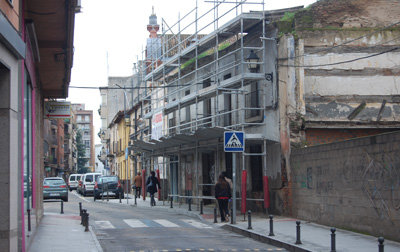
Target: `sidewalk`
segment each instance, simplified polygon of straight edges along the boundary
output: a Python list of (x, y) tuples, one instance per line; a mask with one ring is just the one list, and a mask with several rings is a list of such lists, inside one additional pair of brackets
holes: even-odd
[(79, 215), (73, 215), (45, 213), (38, 227), (30, 245), (28, 251), (33, 252), (62, 252), (79, 251), (98, 252), (102, 252), (101, 246), (100, 246), (94, 233), (90, 227), (90, 232), (84, 232), (84, 227), (80, 225), (81, 219)]
[[(220, 223), (220, 219), (218, 216), (218, 223), (214, 224), (214, 205), (208, 205), (203, 208), (203, 214), (200, 214), (200, 209), (199, 205), (191, 205), (191, 212), (187, 203), (178, 204), (174, 201), (172, 209), (169, 201), (156, 201), (156, 206), (151, 207), (149, 197), (144, 201), (138, 198), (136, 202), (131, 194), (129, 199), (122, 199), (120, 203), (119, 199), (99, 200), (95, 202), (107, 204), (129, 204), (133, 207), (146, 208), (151, 208), (161, 211), (175, 212), (203, 220), (226, 229), (254, 239), (266, 243), (292, 251), (331, 251), (331, 227), (324, 226), (301, 220), (301, 240), (302, 244), (296, 245), (296, 219), (282, 217), (278, 216), (274, 217), (274, 236), (269, 236), (269, 218), (263, 214), (253, 214), (251, 225), (252, 229), (248, 229), (248, 225), (247, 214), (245, 221), (243, 215), (237, 215), (236, 224), (224, 223)], [(84, 228), (80, 223), (80, 217), (76, 215), (45, 214), (38, 228), (29, 250), (34, 252), (39, 251), (75, 251), (79, 251), (83, 248), (87, 251), (102, 251), (95, 235), (90, 228), (90, 232), (83, 232)], [(338, 229), (336, 231), (336, 251), (363, 252), (378, 252), (378, 244), (377, 237), (370, 236)], [(400, 251), (400, 243), (384, 240), (384, 252), (396, 252)]]

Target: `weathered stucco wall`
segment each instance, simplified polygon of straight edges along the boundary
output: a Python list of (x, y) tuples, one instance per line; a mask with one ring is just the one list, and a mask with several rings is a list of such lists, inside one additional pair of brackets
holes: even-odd
[(395, 240), (400, 241), (400, 234), (398, 228), (400, 224), (400, 145), (400, 132), (396, 132), (341, 142), (293, 150), (291, 157), (293, 198), (292, 212), (294, 217), (336, 227), (359, 231)]

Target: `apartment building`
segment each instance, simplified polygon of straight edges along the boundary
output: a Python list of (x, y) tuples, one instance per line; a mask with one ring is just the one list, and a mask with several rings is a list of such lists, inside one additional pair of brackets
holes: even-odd
[(85, 156), (88, 160), (85, 166), (88, 170), (94, 172), (95, 170), (95, 151), (94, 137), (93, 114), (93, 110), (85, 110), (85, 104), (71, 104), (72, 109), (75, 117), (76, 128), (81, 132), (83, 144), (85, 145)]

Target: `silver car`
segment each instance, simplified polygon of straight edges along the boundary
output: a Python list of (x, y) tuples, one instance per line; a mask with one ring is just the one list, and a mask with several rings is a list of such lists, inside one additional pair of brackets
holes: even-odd
[(56, 177), (49, 177), (44, 179), (43, 184), (43, 198), (44, 200), (49, 199), (60, 199), (66, 202), (68, 201), (68, 190), (67, 185), (63, 179), (64, 178)]

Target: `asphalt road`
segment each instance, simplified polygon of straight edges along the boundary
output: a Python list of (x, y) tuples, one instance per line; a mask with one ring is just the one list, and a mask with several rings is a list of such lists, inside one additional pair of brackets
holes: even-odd
[[(82, 197), (74, 192), (69, 194), (69, 202), (64, 203), (64, 212), (67, 214), (79, 214), (79, 202), (82, 202), (83, 208), (88, 210), (91, 225), (101, 246), (105, 252), (133, 251), (246, 251), (285, 251), (285, 250), (238, 235), (225, 230), (216, 225), (191, 217), (172, 212), (158, 211), (157, 207), (151, 208), (144, 208), (134, 207), (127, 205), (111, 204), (99, 201), (94, 202), (92, 197)], [(60, 212), (60, 203), (45, 203), (45, 212)]]

